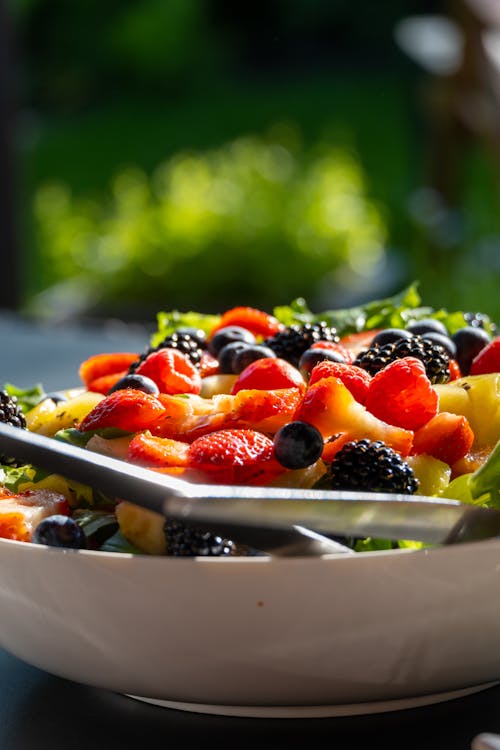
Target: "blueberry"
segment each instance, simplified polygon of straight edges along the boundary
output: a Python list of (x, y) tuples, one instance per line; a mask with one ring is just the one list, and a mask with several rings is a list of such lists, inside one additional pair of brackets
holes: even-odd
[(308, 349), (303, 353), (299, 360), (298, 367), (303, 376), (309, 375), (316, 364), (326, 360), (338, 363), (346, 363), (346, 361), (342, 354), (333, 350), (327, 349), (322, 349), (318, 347)]
[(249, 344), (255, 344), (256, 342), (255, 336), (248, 330), (239, 326), (227, 326), (218, 330), (211, 339), (208, 344), (208, 350), (214, 357), (218, 357), (219, 352), (224, 346), (235, 341), (243, 341)]
[(111, 393), (119, 390), (130, 389), (138, 390), (148, 394), (157, 395), (160, 393), (159, 388), (153, 380), (143, 375), (131, 373), (124, 376), (114, 384), (108, 392), (108, 396)]
[(467, 326), (456, 331), (451, 337), (456, 347), (456, 360), (463, 375), (469, 375), (472, 361), (486, 345), (490, 343), (491, 339), (488, 333), (483, 329), (479, 327)]
[(219, 368), (219, 372), (225, 374), (235, 374), (234, 365), (235, 357), (249, 345), (240, 339), (239, 341), (233, 341), (222, 347), (218, 354)]
[(451, 358), (455, 359), (457, 352), (456, 346), (448, 334), (444, 335), (440, 333), (431, 331), (429, 332), (425, 332), (421, 334), (421, 338), (427, 340), (444, 348)]
[(317, 461), (321, 456), (324, 444), (323, 438), (319, 430), (311, 424), (303, 421), (294, 421), (285, 425), (277, 431), (274, 437), (274, 449), (275, 457), (282, 466), (291, 469), (300, 469), (311, 465)]
[(407, 330), (399, 328), (386, 328), (375, 335), (371, 342), (371, 345), (378, 345), (383, 346), (383, 345), (404, 339), (410, 339), (413, 334)]
[(432, 332), (439, 333), (445, 336), (449, 335), (447, 328), (441, 321), (430, 318), (426, 318), (424, 319), (416, 320), (409, 322), (406, 329), (415, 335), (421, 335)]
[(275, 352), (268, 346), (254, 344), (256, 345), (246, 345), (236, 353), (233, 359), (233, 373), (238, 374), (242, 372), (247, 366), (260, 359), (267, 358), (276, 358)]
[(78, 549), (87, 548), (87, 543), (85, 533), (75, 520), (68, 516), (57, 514), (44, 518), (35, 528), (32, 537), (32, 541), (37, 544), (42, 544), (57, 547), (61, 547)]

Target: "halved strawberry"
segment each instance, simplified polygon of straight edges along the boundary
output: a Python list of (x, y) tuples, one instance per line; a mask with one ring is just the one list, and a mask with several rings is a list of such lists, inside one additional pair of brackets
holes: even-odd
[(417, 454), (424, 453), (432, 456), (450, 465), (454, 464), (468, 454), (471, 449), (474, 439), (474, 435), (466, 416), (445, 412), (440, 412), (433, 417), (423, 426), (415, 432), (412, 453)]
[(173, 394), (188, 393), (200, 394), (201, 388), (201, 377), (199, 372), (190, 360), (188, 356), (173, 348), (162, 348), (149, 354), (136, 370), (136, 374), (142, 375), (149, 378), (155, 382), (161, 393)]
[(124, 352), (117, 352), (115, 353), (102, 353), (91, 356), (80, 364), (79, 371), (79, 376), (86, 387), (90, 390), (90, 384), (94, 381), (106, 376), (118, 373), (128, 370), (129, 366), (139, 358), (138, 353)]
[(249, 429), (227, 429), (210, 433), (195, 440), (190, 446), (188, 452), (188, 466), (203, 472), (212, 479), (224, 484), (264, 485), (286, 470), (277, 461), (274, 457), (274, 445), (272, 439), (257, 431)]
[(386, 422), (410, 430), (417, 430), (432, 418), (438, 411), (438, 395), (426, 374), (425, 366), (419, 359), (412, 357), (406, 357), (392, 361), (373, 376), (369, 384), (365, 402), (365, 406), (372, 414)]
[(128, 448), (127, 460), (133, 462), (153, 467), (186, 467), (188, 456), (188, 444), (184, 442), (176, 440), (154, 436), (148, 431), (144, 431), (134, 436), (130, 442)]
[(235, 395), (241, 390), (257, 389), (258, 390), (271, 390), (295, 387), (305, 391), (306, 384), (302, 375), (299, 370), (286, 360), (279, 358), (266, 357), (255, 361), (248, 365), (238, 376), (232, 387), (231, 393)]
[(106, 396), (91, 410), (77, 426), (80, 431), (88, 431), (111, 427), (130, 432), (137, 432), (147, 429), (164, 414), (165, 408), (159, 399), (154, 396), (135, 389), (122, 389), (114, 392)]
[(222, 315), (218, 324), (211, 331), (208, 338), (210, 340), (217, 331), (227, 326), (238, 326), (247, 329), (256, 337), (266, 338), (274, 335), (284, 329), (284, 325), (279, 322), (274, 316), (266, 312), (256, 308), (245, 306), (238, 306), (225, 311)]
[(366, 370), (357, 366), (349, 364), (338, 363), (326, 360), (317, 364), (310, 373), (309, 386), (323, 378), (333, 376), (339, 378), (349, 390), (358, 402), (364, 403), (367, 394), (371, 376)]
[(381, 440), (403, 455), (407, 455), (411, 449), (413, 438), (413, 432), (409, 430), (387, 423), (373, 415), (361, 404), (357, 402), (347, 387), (336, 377), (326, 377), (309, 386), (293, 418), (311, 423), (319, 429), (326, 440), (341, 433), (347, 433), (354, 439), (368, 438), (372, 440)]
[(470, 374), (475, 375), (500, 372), (500, 336), (497, 336), (479, 352), (472, 361), (470, 369)]

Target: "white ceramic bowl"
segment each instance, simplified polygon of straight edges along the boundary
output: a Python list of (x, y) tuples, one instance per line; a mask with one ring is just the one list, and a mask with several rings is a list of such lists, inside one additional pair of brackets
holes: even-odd
[(58, 549), (6, 540), (0, 540), (0, 645), (29, 664), (71, 680), (182, 709), (247, 716), (327, 716), (371, 712), (428, 703), (479, 689), (500, 678), (500, 539), (421, 551), (368, 552), (356, 555), (330, 555), (320, 558), (288, 558), (180, 559)]

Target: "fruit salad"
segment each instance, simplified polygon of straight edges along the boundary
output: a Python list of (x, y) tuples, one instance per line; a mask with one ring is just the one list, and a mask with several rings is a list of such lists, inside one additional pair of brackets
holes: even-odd
[[(431, 495), (494, 506), (500, 504), (500, 341), (495, 324), (486, 314), (450, 311), (423, 306), (415, 283), (396, 296), (350, 309), (311, 312), (303, 298), (269, 312), (243, 305), (215, 314), (159, 312), (156, 331), (141, 352), (98, 352), (81, 363), (73, 384), (64, 392), (46, 393), (40, 383), (25, 391), (8, 382), (0, 394), (0, 421), (193, 482), (251, 486), (299, 487)], [(0, 456), (2, 479), (0, 494), (0, 537), (53, 546), (171, 556), (226, 556), (260, 554), (231, 540), (163, 516), (34, 466), (20, 464), (12, 456)], [(342, 539), (356, 551), (424, 545), (409, 540)]]

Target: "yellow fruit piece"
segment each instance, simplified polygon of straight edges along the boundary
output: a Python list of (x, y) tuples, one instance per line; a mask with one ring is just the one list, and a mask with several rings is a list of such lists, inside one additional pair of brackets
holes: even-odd
[(312, 488), (317, 481), (323, 476), (326, 470), (325, 463), (320, 459), (313, 464), (303, 469), (290, 470), (285, 472), (270, 482), (270, 486), (299, 488), (306, 489)]
[(445, 384), (440, 384), (435, 386), (439, 399), (439, 411), (445, 411), (463, 415), (467, 418), (475, 436), (474, 446), (494, 446), (500, 438), (500, 373), (490, 373), (478, 375), (470, 375)]
[(26, 414), (27, 427), (32, 431), (48, 436), (52, 436), (59, 430), (75, 427), (105, 396), (94, 392), (84, 391), (66, 401), (55, 404), (52, 400), (46, 399), (36, 406)]
[(202, 386), (200, 395), (204, 398), (210, 398), (215, 395), (220, 394), (230, 394), (232, 387), (238, 376), (231, 374), (216, 374), (214, 375), (207, 376), (202, 379)]
[(449, 483), (451, 478), (451, 469), (449, 465), (432, 456), (425, 454), (419, 454), (417, 455), (409, 456), (405, 459), (414, 471), (415, 476), (419, 482), (419, 488), (417, 494), (425, 496), (438, 496), (445, 490)]
[(144, 553), (155, 555), (161, 555), (166, 553), (166, 543), (164, 531), (165, 519), (162, 515), (135, 505), (127, 501), (120, 501), (117, 506), (115, 511), (121, 533), (131, 543)]

